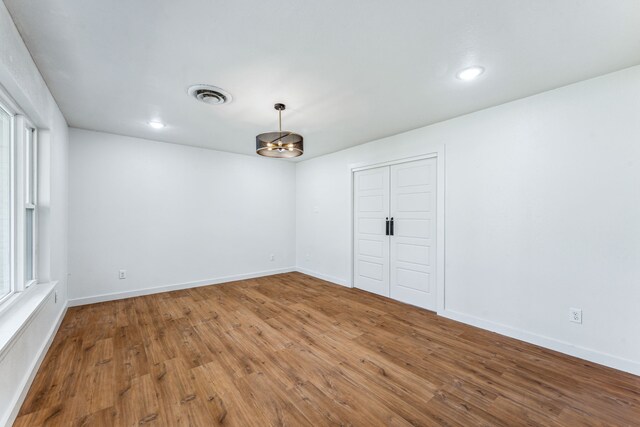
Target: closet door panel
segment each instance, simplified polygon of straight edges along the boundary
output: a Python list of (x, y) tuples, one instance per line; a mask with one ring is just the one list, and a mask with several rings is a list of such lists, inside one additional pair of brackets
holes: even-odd
[(390, 237), (390, 298), (432, 310), (436, 308), (435, 280), (436, 242), (436, 158), (394, 165), (390, 167), (390, 214), (394, 219), (394, 235)]
[(356, 172), (354, 174), (354, 287), (385, 296), (389, 296), (389, 238), (386, 234), (385, 221), (389, 214), (389, 176), (390, 170), (388, 166)]

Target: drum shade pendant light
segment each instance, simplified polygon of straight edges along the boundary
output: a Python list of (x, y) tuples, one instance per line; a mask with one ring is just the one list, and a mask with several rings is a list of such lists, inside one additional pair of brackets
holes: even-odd
[(287, 131), (282, 131), (281, 118), (282, 111), (287, 107), (284, 104), (278, 103), (273, 106), (278, 111), (279, 121), (279, 131), (263, 133), (256, 136), (256, 150), (257, 154), (268, 157), (279, 158), (290, 158), (299, 156), (303, 154), (303, 138), (301, 135)]

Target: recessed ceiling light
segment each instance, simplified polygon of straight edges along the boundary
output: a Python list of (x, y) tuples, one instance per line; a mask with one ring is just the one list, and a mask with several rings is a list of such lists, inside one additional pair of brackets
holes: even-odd
[(155, 129), (161, 129), (165, 127), (166, 125), (163, 123), (159, 121), (153, 120), (155, 121), (149, 121), (148, 124), (151, 127)]
[(484, 68), (480, 66), (473, 66), (464, 69), (457, 74), (457, 76), (460, 80), (467, 81), (472, 80), (478, 77), (484, 72)]

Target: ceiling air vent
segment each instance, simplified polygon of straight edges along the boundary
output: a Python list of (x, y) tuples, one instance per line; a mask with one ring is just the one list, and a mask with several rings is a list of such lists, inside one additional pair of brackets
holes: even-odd
[(188, 88), (188, 94), (193, 97), (202, 102), (212, 105), (220, 105), (228, 103), (232, 101), (232, 96), (227, 92), (217, 87), (208, 85), (194, 85)]

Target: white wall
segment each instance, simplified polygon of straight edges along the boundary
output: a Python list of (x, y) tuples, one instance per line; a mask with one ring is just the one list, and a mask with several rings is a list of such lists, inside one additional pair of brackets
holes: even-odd
[[(70, 300), (75, 304), (162, 290), (166, 288), (212, 283), (250, 275), (262, 275), (295, 268), (295, 165), (289, 162), (234, 154), (71, 128), (70, 133), (70, 280)], [(127, 269), (127, 278), (119, 281), (118, 274), (119, 269)]]
[(43, 303), (20, 334), (0, 356), (0, 425), (14, 416), (34, 370), (38, 365), (40, 356), (47, 346), (66, 307), (67, 269), (67, 175), (68, 138), (66, 122), (33, 61), (16, 28), (3, 2), (0, 2), (0, 84), (40, 129), (47, 129), (40, 141), (39, 163), (42, 168), (40, 176), (39, 212), (39, 267), (38, 274), (41, 281), (58, 281), (56, 289), (58, 296), (57, 303), (52, 293)]
[[(297, 164), (297, 267), (342, 284), (350, 283), (348, 234), (349, 198), (349, 164), (372, 163), (429, 153), (439, 144), (445, 144), (446, 155), (445, 228), (445, 315), (589, 359), (640, 374), (640, 337), (637, 316), (640, 300), (640, 67), (635, 67), (527, 98)], [(583, 325), (568, 322), (569, 307), (583, 308)]]

